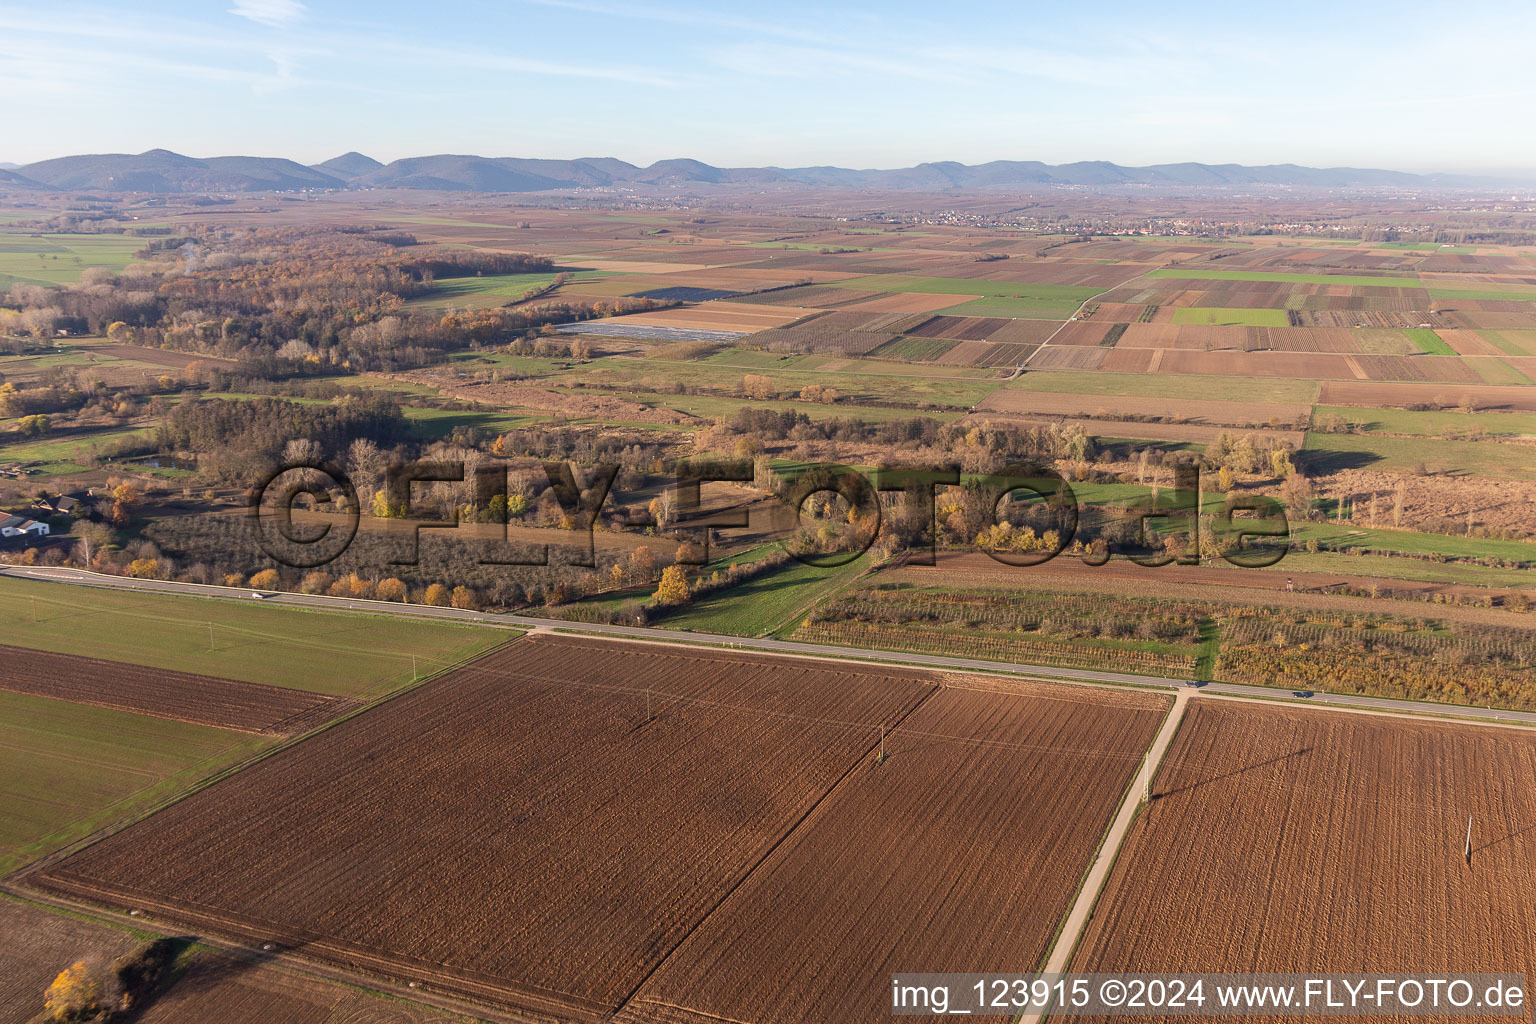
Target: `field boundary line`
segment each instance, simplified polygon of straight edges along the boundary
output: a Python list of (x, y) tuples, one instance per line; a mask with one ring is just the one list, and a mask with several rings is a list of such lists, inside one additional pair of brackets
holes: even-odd
[(513, 645), (526, 634), (519, 633), (485, 651), (463, 657), (398, 688), (376, 697), (308, 731), (279, 739), (272, 745), (253, 752), (249, 757), (227, 766), (192, 784), (188, 789), (176, 793), (146, 808), (140, 813), (108, 825), (44, 856), (21, 866), (0, 879), (0, 891), (29, 898), (38, 894), (24, 883), (30, 876), (106, 838), (141, 822), (179, 802), (324, 732), (464, 666)]
[[(873, 752), (880, 746), (881, 740), (875, 739), (859, 755), (851, 760), (847, 768), (783, 833), (741, 876), (677, 941), (638, 982), (619, 1004), (613, 1015), (617, 1018), (627, 1009), (644, 986), (699, 929), (754, 876), (779, 848), (789, 841), (853, 773), (866, 764)], [(935, 681), (928, 690), (885, 729), (886, 733), (894, 732), (914, 713), (935, 695), (941, 693), (944, 688)]]
[[(1173, 704), (1145, 754), (1143, 766), (1133, 776), (1115, 816), (1102, 838), (1093, 860), (1084, 875), (1072, 905), (1064, 917), (1043, 969), (1044, 974), (1058, 973), (1066, 970), (1087, 925), (1090, 921), (1131, 828), (1142, 810), (1143, 794), (1148, 792), (1166, 753), (1181, 727), (1192, 698), (1191, 691), (1183, 690), (1175, 695)], [(1040, 1024), (1047, 1012), (1020, 1016), (1020, 1024)]]
[[(521, 633), (533, 629), (639, 642), (691, 645), (761, 654), (814, 658), (846, 662), (1022, 678), (1073, 685), (1160, 691), (1179, 690), (1182, 679), (1104, 669), (1079, 669), (875, 648), (861, 648), (739, 635), (590, 623), (510, 613), (474, 612), (437, 607), (276, 592), (270, 602), (283, 607), (378, 616), (401, 615), (418, 620), (484, 626)], [(1305, 705), (1320, 709), (1355, 707), (1395, 714), (1485, 722), (1491, 724), (1536, 726), (1536, 712), (1432, 701), (1421, 698), (1346, 694), (1319, 690), (1318, 699)], [(127, 578), (83, 570), (44, 571), (0, 563), (0, 577), (181, 596), (234, 600), (247, 589), (153, 581), (153, 587)], [(1286, 701), (1285, 688), (1213, 680), (1208, 692), (1238, 699)]]

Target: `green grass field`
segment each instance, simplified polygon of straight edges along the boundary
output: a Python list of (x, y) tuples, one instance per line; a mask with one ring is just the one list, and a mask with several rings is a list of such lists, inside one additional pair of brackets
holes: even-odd
[(1529, 569), (1504, 569), (1385, 556), (1367, 556), (1339, 553), (1311, 553), (1292, 549), (1273, 571), (1336, 573), (1342, 578), (1352, 576), (1498, 589), (1531, 589), (1533, 572)]
[(74, 434), (57, 438), (25, 438), (15, 432), (0, 434), (0, 463), (21, 462), (39, 462), (44, 464), (39, 471), (44, 474), (76, 472), (80, 469), (77, 459), (93, 445), (100, 447), (131, 438), (150, 438), (155, 430), (150, 427), (119, 427), (86, 434)]
[(808, 418), (818, 421), (847, 417), (872, 422), (881, 422), (910, 419), (916, 416), (924, 416), (947, 422), (965, 414), (960, 410), (935, 410), (918, 413), (908, 409), (853, 405), (840, 403), (833, 405), (795, 401), (765, 401), (697, 395), (685, 396), (655, 393), (636, 393), (634, 399), (654, 408), (671, 408), (696, 416), (707, 418), (722, 416), (729, 418), (742, 408), (788, 410), (804, 413)]
[(891, 274), (880, 274), (829, 283), (854, 290), (900, 293), (949, 294), (981, 297), (938, 311), (950, 315), (1043, 319), (1067, 319), (1086, 300), (1108, 289), (1103, 288), (958, 279)]
[(5, 644), (75, 654), (335, 695), (364, 698), (384, 694), (412, 680), (412, 655), (422, 674), (488, 649), (508, 637), (505, 631), (403, 618), (333, 613), (262, 604), (120, 591), (0, 577), (0, 620), (7, 622)]
[[(1418, 555), (1440, 555), (1456, 558), (1494, 558), (1519, 562), (1536, 563), (1536, 543), (1421, 533), (1407, 530), (1375, 529), (1342, 522), (1313, 523), (1293, 523), (1292, 536), (1298, 547), (1311, 537), (1342, 550), (1386, 550)], [(1529, 587), (1536, 583), (1530, 570), (1508, 570), (1524, 580), (1521, 586)], [(1422, 563), (1421, 569), (1430, 567), (1433, 563)], [(1301, 553), (1293, 550), (1287, 557)]]
[(1433, 355), (1446, 355), (1453, 356), (1457, 355), (1454, 349), (1448, 344), (1432, 329), (1408, 329), (1403, 332), (1418, 348), (1420, 352)]
[(1521, 290), (1515, 285), (1508, 289), (1460, 289), (1430, 288), (1429, 293), (1432, 298), (1438, 300), (1510, 301), (1536, 303), (1536, 291)]
[[(779, 353), (727, 347), (695, 361), (703, 363), (757, 369), (787, 369), (802, 368), (802, 364), (811, 357), (805, 355), (790, 353)], [(648, 354), (659, 350), (653, 348)]]
[(1314, 472), (1336, 472), (1349, 467), (1401, 472), (1411, 471), (1421, 463), (1430, 473), (1518, 480), (1536, 480), (1536, 461), (1527, 447), (1503, 443), (1391, 437), (1378, 435), (1307, 433), (1304, 449)]
[(1282, 309), (1202, 307), (1175, 308), (1173, 320), (1175, 324), (1195, 325), (1283, 327), (1288, 325), (1287, 312)]
[(1147, 277), (1204, 280), (1221, 280), (1362, 287), (1421, 288), (1417, 275), (1392, 276), (1362, 276), (1251, 271), (1228, 271), (1177, 267), (1152, 270)]
[(810, 607), (856, 580), (867, 570), (867, 559), (860, 558), (844, 566), (833, 568), (819, 568), (791, 560), (785, 566), (733, 587), (712, 594), (672, 614), (661, 617), (655, 622), (659, 627), (756, 636), (792, 630)]
[[(504, 305), (518, 300), (531, 290), (547, 288), (554, 282), (556, 272), (453, 277), (436, 279), (432, 294), (413, 300), (413, 304), (428, 307), (464, 306), (480, 308)], [(572, 271), (567, 273), (573, 283), (603, 280), (614, 275), (600, 271)]]
[(45, 284), (69, 284), (78, 282), (84, 270), (91, 267), (105, 267), (119, 271), (130, 262), (133, 254), (145, 245), (144, 239), (114, 235), (25, 234), (14, 232), (0, 232), (0, 288), (16, 281)]
[(1337, 415), (1352, 423), (1359, 424), (1361, 430), (1371, 433), (1409, 434), (1427, 437), (1441, 437), (1449, 431), (1456, 432), (1481, 429), (1494, 436), (1536, 435), (1536, 413), (1498, 413), (1420, 412), (1404, 410), (1360, 407), (1316, 406), (1313, 413), (1313, 424), (1319, 423), (1328, 415)]
[(223, 768), (249, 756), (274, 739), (34, 696), (0, 691), (0, 875), (111, 823), (142, 812)]
[(898, 359), (916, 361), (927, 361), (935, 359), (957, 345), (957, 341), (952, 340), (906, 337), (901, 337), (878, 348), (871, 354), (880, 358)]
[(706, 361), (670, 361), (606, 356), (567, 371), (558, 371), (540, 379), (540, 387), (583, 380), (630, 388), (642, 393), (662, 393), (678, 382), (701, 389), (737, 390), (746, 372), (768, 375), (783, 391), (796, 392), (811, 384), (835, 387), (850, 405), (866, 404), (870, 401), (910, 404), (929, 403), (937, 407), (967, 409), (1002, 385), (997, 377), (972, 377), (989, 371), (947, 367), (942, 375), (911, 364), (883, 364), (891, 370), (883, 373), (879, 364), (848, 360), (847, 370), (742, 368)]
[(1536, 330), (1479, 330), (1475, 333), (1505, 354), (1518, 357), (1536, 355)]
[(418, 407), (406, 407), (403, 411), (415, 434), (425, 438), (440, 439), (449, 436), (457, 427), (472, 427), (499, 433), (547, 421), (550, 417), (545, 414), (472, 410), (446, 410)]
[(1493, 357), (1469, 358), (1464, 361), (1487, 383), (1497, 385), (1506, 385), (1525, 386), (1533, 383), (1532, 379), (1504, 359)]

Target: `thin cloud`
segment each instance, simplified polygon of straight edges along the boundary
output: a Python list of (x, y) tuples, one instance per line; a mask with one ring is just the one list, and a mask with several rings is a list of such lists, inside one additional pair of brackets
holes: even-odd
[(230, 9), (230, 13), (270, 27), (283, 28), (303, 19), (307, 10), (306, 6), (298, 0), (236, 0), (235, 6)]
[(683, 25), (693, 27), (704, 25), (735, 32), (747, 32), (811, 42), (822, 42), (826, 37), (820, 33), (776, 22), (744, 18), (714, 10), (700, 9), (674, 10), (633, 4), (613, 5), (582, 0), (523, 0), (527, 4), (607, 17), (618, 17), (664, 24)]

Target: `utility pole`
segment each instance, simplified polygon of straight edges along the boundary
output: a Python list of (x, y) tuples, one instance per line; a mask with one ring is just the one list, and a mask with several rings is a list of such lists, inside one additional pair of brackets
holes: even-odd
[(417, 667), (417, 656), (412, 653), (412, 676), (413, 682), (419, 678)]
[(1471, 845), (1473, 818), (1471, 814), (1469, 816), (1464, 852), (1465, 861), (1469, 867), (1470, 865), (1472, 849)]
[(210, 638), (209, 651), (211, 652), (215, 649), (214, 630), (213, 624), (210, 620), (208, 624)]

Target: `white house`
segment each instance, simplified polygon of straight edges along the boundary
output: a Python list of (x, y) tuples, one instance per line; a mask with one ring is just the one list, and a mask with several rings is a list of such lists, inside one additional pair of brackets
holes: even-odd
[(13, 514), (8, 514), (0, 518), (0, 537), (6, 538), (39, 537), (47, 536), (50, 531), (48, 524)]

